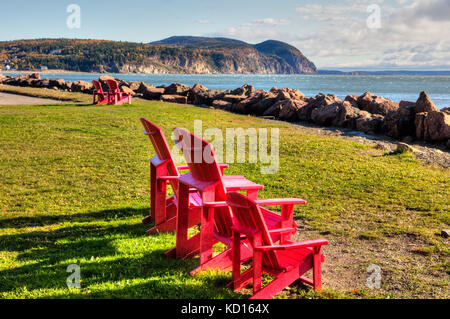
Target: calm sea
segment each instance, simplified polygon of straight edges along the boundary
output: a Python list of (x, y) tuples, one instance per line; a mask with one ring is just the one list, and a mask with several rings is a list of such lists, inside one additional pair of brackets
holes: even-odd
[[(197, 75), (175, 74), (165, 75), (131, 74), (108, 74), (127, 81), (133, 80), (146, 82), (156, 86), (176, 82), (192, 85), (199, 83), (211, 89), (233, 89), (248, 83), (259, 89), (269, 90), (274, 86), (281, 88), (285, 87), (298, 89), (308, 96), (314, 96), (319, 93), (334, 94), (342, 98), (349, 94), (355, 94), (360, 95), (367, 91), (390, 99), (396, 102), (403, 100), (416, 101), (420, 92), (425, 90), (439, 108), (450, 106), (450, 76), (379, 76), (375, 75), (363, 76), (328, 75)], [(88, 82), (106, 74), (64, 73), (59, 74), (49, 73), (41, 73), (41, 77), (52, 78), (63, 78), (68, 81), (83, 80)], [(16, 75), (11, 73), (7, 75)]]

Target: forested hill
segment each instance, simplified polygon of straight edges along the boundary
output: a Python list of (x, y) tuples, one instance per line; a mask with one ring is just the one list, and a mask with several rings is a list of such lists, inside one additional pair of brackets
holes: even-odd
[(289, 74), (318, 73), (315, 65), (302, 54), (298, 49), (285, 43), (271, 40), (255, 45), (236, 40), (223, 38), (177, 37), (174, 37), (148, 44), (99, 40), (57, 39), (46, 39), (24, 40), (0, 42), (0, 69), (5, 69), (8, 64), (11, 69), (24, 70), (34, 70), (43, 67), (50, 69), (59, 69), (71, 71), (121, 73), (230, 73)]

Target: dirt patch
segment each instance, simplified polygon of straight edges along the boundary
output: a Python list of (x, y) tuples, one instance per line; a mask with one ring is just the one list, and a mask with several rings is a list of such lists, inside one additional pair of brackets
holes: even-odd
[(0, 106), (9, 105), (48, 105), (57, 104), (61, 103), (61, 101), (50, 99), (42, 98), (38, 98), (21, 95), (5, 93), (0, 93)]
[[(404, 235), (393, 237), (384, 237), (380, 239), (364, 239), (358, 236), (354, 238), (343, 238), (330, 235), (323, 235), (316, 231), (306, 230), (299, 230), (294, 237), (295, 242), (310, 239), (325, 238), (329, 240), (329, 244), (323, 247), (323, 253), (326, 261), (322, 264), (322, 280), (324, 289), (338, 290), (347, 294), (359, 294), (363, 292), (362, 296), (371, 297), (422, 298), (448, 298), (450, 294), (448, 287), (450, 275), (446, 267), (449, 259), (444, 256), (422, 253), (420, 249), (428, 244), (413, 236)], [(369, 264), (379, 266), (381, 270), (381, 280), (379, 289), (370, 288), (367, 281), (374, 271), (368, 271)]]
[[(321, 127), (311, 124), (302, 122), (298, 122), (293, 124), (300, 128), (319, 135), (334, 136), (345, 139), (350, 139), (365, 144), (370, 144), (375, 146), (379, 149), (383, 150), (387, 153), (396, 151), (399, 141), (382, 135), (369, 135), (358, 131), (354, 131), (347, 129), (331, 127)], [(445, 168), (450, 168), (450, 150), (447, 149), (445, 145), (428, 143), (421, 141), (415, 141), (413, 142), (407, 141), (410, 146), (415, 157), (420, 161), (426, 164), (436, 164)]]

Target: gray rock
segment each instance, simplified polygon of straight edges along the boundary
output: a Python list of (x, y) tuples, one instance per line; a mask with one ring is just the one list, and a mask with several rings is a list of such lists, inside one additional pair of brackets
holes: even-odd
[(399, 142), (397, 145), (397, 151), (398, 153), (413, 152), (413, 148), (409, 145), (407, 143)]

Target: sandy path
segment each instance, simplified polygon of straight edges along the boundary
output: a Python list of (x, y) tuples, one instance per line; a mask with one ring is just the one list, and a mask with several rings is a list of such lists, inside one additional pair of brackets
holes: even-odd
[(49, 105), (61, 103), (60, 101), (51, 99), (39, 98), (31, 97), (20, 95), (5, 93), (1, 93), (0, 91), (0, 105)]

